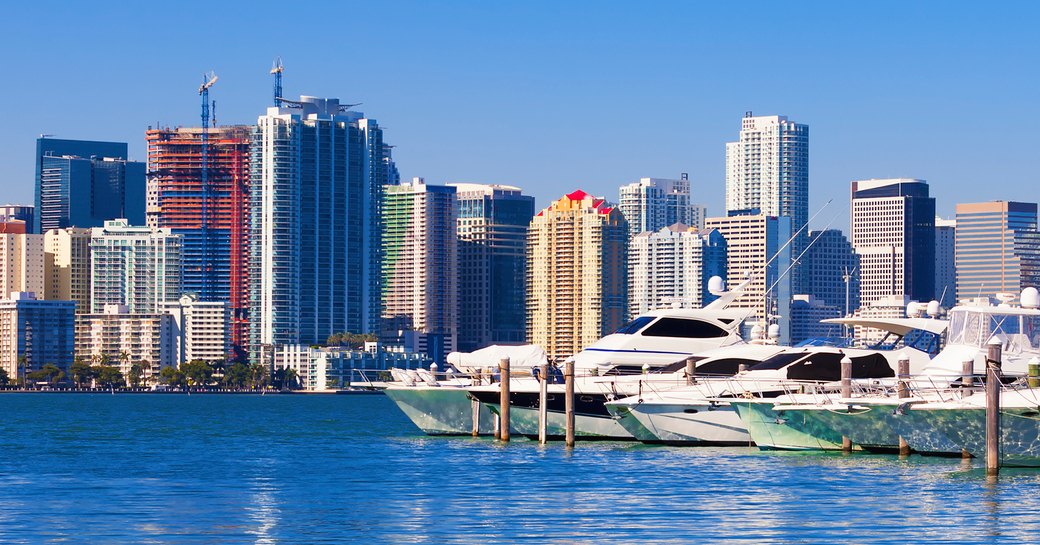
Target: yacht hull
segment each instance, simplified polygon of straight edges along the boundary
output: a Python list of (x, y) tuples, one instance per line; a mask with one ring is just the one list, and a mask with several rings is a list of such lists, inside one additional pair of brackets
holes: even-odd
[(839, 450), (843, 447), (841, 435), (827, 428), (807, 420), (804, 415), (795, 412), (773, 411), (774, 403), (769, 401), (733, 401), (732, 404), (756, 445), (765, 450)]
[(824, 430), (823, 439), (829, 440), (834, 437), (847, 437), (855, 444), (867, 450), (878, 451), (887, 451), (898, 450), (899, 436), (886, 422), (886, 412), (889, 416), (893, 407), (888, 406), (852, 405), (854, 406), (831, 404), (796, 410), (784, 410), (788, 414), (799, 412), (811, 425), (804, 429), (811, 432), (818, 430)]
[[(1001, 433), (1001, 465), (1023, 467), (1040, 467), (1040, 411), (1034, 408), (1002, 408), (1000, 421)], [(986, 453), (985, 437), (986, 433), (985, 408), (949, 408), (947, 409), (916, 409), (910, 412), (916, 414), (922, 420), (976, 457), (984, 458)]]
[[(583, 440), (634, 440), (635, 438), (610, 415), (604, 405), (608, 399), (606, 394), (586, 394), (575, 395), (575, 438)], [(511, 392), (510, 425), (511, 432), (530, 437), (538, 437), (539, 412), (537, 392)], [(559, 385), (554, 385), (548, 396), (546, 435), (553, 438), (564, 437), (566, 433), (565, 400)], [(497, 415), (499, 411), (500, 399), (500, 392), (478, 390), (470, 393)]]
[(692, 402), (682, 404), (662, 403), (632, 403), (608, 402), (606, 406), (618, 423), (637, 439), (645, 443), (655, 443), (685, 445), (747, 445), (751, 443), (751, 438), (736, 412), (734, 408), (724, 403), (712, 403), (706, 401), (702, 403)]
[[(395, 402), (401, 410), (420, 430), (429, 435), (471, 435), (473, 424), (473, 404), (466, 389), (458, 387), (430, 387), (426, 386), (404, 387), (392, 386), (384, 390), (385, 395)], [(478, 435), (493, 435), (495, 415), (484, 405), (478, 403)]]

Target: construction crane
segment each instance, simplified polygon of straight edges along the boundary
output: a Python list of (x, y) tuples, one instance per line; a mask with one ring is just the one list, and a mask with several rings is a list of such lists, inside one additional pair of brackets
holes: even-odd
[(198, 91), (199, 95), (201, 96), (202, 110), (201, 116), (203, 129), (209, 129), (209, 116), (210, 112), (209, 99), (209, 90), (216, 82), (218, 78), (215, 72), (211, 71), (208, 73), (203, 75), (203, 82)]
[(198, 91), (201, 98), (202, 113), (201, 111), (202, 128), (200, 139), (200, 183), (201, 195), (200, 226), (201, 250), (203, 265), (199, 272), (203, 285), (203, 298), (209, 298), (210, 277), (212, 276), (212, 270), (209, 242), (209, 209), (212, 196), (208, 173), (210, 103), (209, 102), (209, 90), (216, 82), (218, 78), (213, 70), (203, 76), (203, 82)]
[(363, 104), (364, 103), (355, 103), (353, 104), (347, 104), (339, 105), (339, 112), (346, 112), (350, 110), (350, 109)]
[(284, 69), (281, 58), (276, 56), (270, 73), (274, 75), (273, 98), (273, 103), (275, 107), (279, 106), (282, 95), (282, 76)]

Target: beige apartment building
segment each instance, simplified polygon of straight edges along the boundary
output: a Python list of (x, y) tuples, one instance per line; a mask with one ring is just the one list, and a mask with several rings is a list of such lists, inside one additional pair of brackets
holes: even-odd
[(527, 247), (527, 341), (540, 346), (554, 359), (572, 355), (623, 325), (627, 312), (627, 247), (628, 225), (620, 211), (599, 198), (579, 190), (564, 196), (536, 215), (530, 224)]
[(46, 294), (46, 299), (69, 300), (76, 302), (76, 313), (89, 313), (91, 309), (91, 265), (90, 256), (91, 228), (82, 228), (70, 227), (61, 229), (50, 229), (43, 237), (48, 270)]
[(47, 271), (44, 247), (44, 236), (35, 234), (9, 233), (0, 234), (0, 296), (4, 297), (13, 292), (32, 292), (39, 299), (44, 299), (47, 289)]

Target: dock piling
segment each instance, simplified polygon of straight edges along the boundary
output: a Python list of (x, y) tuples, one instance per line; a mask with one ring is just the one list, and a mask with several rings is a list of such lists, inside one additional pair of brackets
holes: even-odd
[[(910, 370), (910, 357), (905, 351), (901, 353), (897, 363), (898, 369), (897, 398), (902, 399), (910, 397), (909, 384), (908, 382)], [(898, 440), (898, 451), (900, 457), (910, 455), (910, 446), (901, 435)]]
[(503, 442), (509, 442), (510, 438), (510, 359), (507, 357), (500, 360), (499, 369), (500, 367), (500, 424), (499, 439)]
[[(962, 364), (962, 376), (961, 380), (963, 388), (971, 388), (974, 384), (974, 358), (970, 359), (966, 359)], [(970, 392), (965, 391), (963, 395), (970, 395)]]
[[(840, 360), (841, 394), (841, 398), (846, 399), (851, 398), (852, 394), (851, 380), (852, 376), (852, 360), (846, 355)], [(852, 443), (850, 437), (842, 436), (842, 451), (848, 453), (852, 451)]]
[(575, 425), (574, 402), (574, 388), (575, 368), (573, 360), (569, 359), (565, 364), (565, 370), (564, 374), (565, 382), (565, 425), (566, 429), (565, 436), (565, 445), (568, 447), (573, 447), (575, 443)]
[(541, 365), (539, 392), (539, 421), (538, 426), (539, 440), (539, 444), (544, 445), (547, 443), (547, 389), (549, 378), (549, 368), (548, 364)]
[(471, 413), (472, 429), (471, 434), (474, 438), (479, 436), (480, 414), (480, 402), (475, 399), (471, 399)]
[(994, 335), (987, 344), (988, 349), (986, 365), (986, 472), (989, 477), (998, 475), (1001, 462), (1000, 455), (1000, 441), (1001, 437), (1000, 422), (1001, 353), (1002, 349), (1002, 341)]
[(696, 383), (696, 358), (692, 357), (688, 357), (685, 364), (686, 366), (686, 372), (687, 384), (691, 385)]

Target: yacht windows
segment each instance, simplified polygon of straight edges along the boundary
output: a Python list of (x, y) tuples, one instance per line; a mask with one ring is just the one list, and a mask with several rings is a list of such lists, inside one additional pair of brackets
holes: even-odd
[(633, 334), (637, 332), (655, 319), (653, 316), (642, 316), (634, 319), (614, 332), (616, 334)]
[(734, 375), (738, 372), (740, 364), (745, 364), (749, 368), (759, 363), (757, 360), (742, 358), (722, 358), (715, 360), (706, 362), (696, 366), (696, 373), (707, 375), (723, 375), (727, 376)]
[[(794, 380), (837, 381), (841, 379), (841, 371), (840, 362), (844, 355), (840, 353), (815, 353), (810, 357), (787, 368), (787, 378)], [(895, 373), (884, 357), (879, 354), (870, 354), (862, 357), (852, 358), (852, 379), (868, 378), (894, 377)]]
[(664, 317), (647, 328), (641, 335), (646, 336), (688, 338), (711, 338), (726, 337), (729, 332), (717, 326), (704, 321)]
[(780, 369), (800, 359), (804, 358), (810, 354), (806, 352), (796, 352), (792, 353), (781, 353), (764, 360), (750, 369), (751, 371), (764, 370), (775, 370)]

